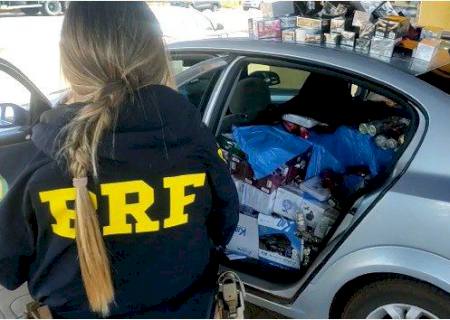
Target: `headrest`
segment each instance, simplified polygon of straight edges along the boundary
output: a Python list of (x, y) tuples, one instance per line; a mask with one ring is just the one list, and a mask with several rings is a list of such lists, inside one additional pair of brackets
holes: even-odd
[(230, 110), (232, 114), (255, 114), (265, 109), (271, 102), (270, 92), (268, 87), (266, 83), (262, 79), (249, 77), (239, 81), (236, 87), (234, 94), (231, 99), (230, 104)]

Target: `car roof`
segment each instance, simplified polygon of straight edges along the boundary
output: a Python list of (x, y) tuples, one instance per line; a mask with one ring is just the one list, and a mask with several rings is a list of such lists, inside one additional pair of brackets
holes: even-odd
[(382, 65), (388, 65), (394, 68), (416, 76), (423, 74), (446, 65), (450, 63), (450, 54), (445, 50), (439, 50), (438, 52), (430, 62), (409, 57), (405, 57), (395, 56), (391, 58), (379, 56), (373, 56), (366, 54), (359, 53), (345, 47), (329, 47), (322, 45), (291, 43), (282, 42), (278, 40), (255, 40), (247, 38), (230, 38), (226, 39), (215, 39), (188, 41), (173, 43), (168, 48), (174, 50), (180, 49), (194, 51), (226, 52), (246, 55), (247, 54), (267, 56), (278, 56), (291, 57), (319, 62), (323, 60), (324, 64), (329, 64), (331, 58), (339, 65), (338, 61), (346, 60), (345, 64), (347, 69), (359, 70), (362, 65), (367, 65), (379, 68)]

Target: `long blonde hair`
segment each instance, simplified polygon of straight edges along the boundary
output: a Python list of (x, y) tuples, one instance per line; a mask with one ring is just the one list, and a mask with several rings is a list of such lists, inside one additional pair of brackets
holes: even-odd
[(111, 304), (114, 300), (114, 290), (109, 261), (96, 212), (96, 206), (90, 196), (87, 187), (87, 177), (98, 177), (99, 173), (97, 154), (98, 146), (106, 130), (113, 129), (121, 105), (138, 89), (153, 84), (161, 84), (173, 87), (173, 79), (160, 28), (154, 15), (145, 2), (71, 2), (65, 15), (61, 35), (60, 48), (62, 72), (70, 87), (71, 95), (79, 102), (85, 102), (84, 106), (67, 125), (62, 132), (63, 139), (59, 154), (65, 161), (76, 191), (75, 209), (76, 213), (76, 241), (82, 278), (91, 310), (105, 317), (109, 314)]

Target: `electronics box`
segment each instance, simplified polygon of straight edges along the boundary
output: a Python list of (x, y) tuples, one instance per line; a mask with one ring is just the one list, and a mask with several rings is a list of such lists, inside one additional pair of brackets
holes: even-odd
[(301, 211), (302, 202), (303, 198), (303, 192), (297, 187), (293, 185), (287, 185), (289, 186), (284, 186), (277, 189), (275, 201), (273, 211), (281, 216), (282, 216), (291, 220), (296, 221), (298, 215)]
[(259, 253), (258, 220), (258, 216), (257, 212), (248, 209), (244, 209), (239, 215), (239, 221), (232, 238), (226, 248), (227, 250), (227, 254), (236, 254), (251, 258), (258, 259)]

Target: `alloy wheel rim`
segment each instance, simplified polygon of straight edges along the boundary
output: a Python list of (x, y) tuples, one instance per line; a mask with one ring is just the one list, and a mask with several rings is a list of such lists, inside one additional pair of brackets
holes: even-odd
[(394, 304), (389, 304), (378, 307), (367, 316), (367, 319), (438, 319), (438, 317), (429, 311), (417, 306), (408, 304), (396, 303), (392, 303)]

